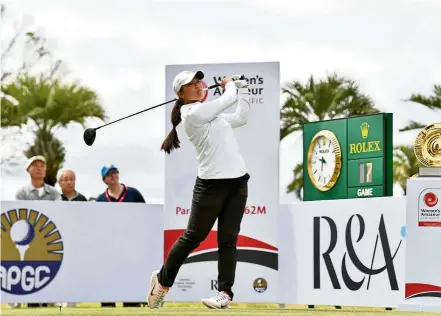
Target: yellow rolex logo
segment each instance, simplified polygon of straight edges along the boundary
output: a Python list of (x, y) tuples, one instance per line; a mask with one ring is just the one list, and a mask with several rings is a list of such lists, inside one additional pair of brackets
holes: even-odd
[(368, 137), (369, 131), (369, 124), (367, 122), (363, 122), (360, 127), (361, 131), (362, 138), (364, 138), (364, 139)]

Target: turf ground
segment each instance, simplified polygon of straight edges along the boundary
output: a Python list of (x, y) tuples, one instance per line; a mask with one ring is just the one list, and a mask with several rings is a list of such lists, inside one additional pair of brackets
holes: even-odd
[(10, 309), (4, 304), (1, 305), (1, 315), (32, 316), (54, 315), (61, 316), (130, 316), (159, 315), (182, 316), (192, 315), (196, 316), (222, 314), (248, 316), (260, 316), (285, 315), (308, 316), (413, 316), (439, 316), (439, 313), (398, 312), (394, 310), (388, 311), (384, 309), (372, 308), (344, 307), (337, 309), (332, 306), (318, 306), (314, 309), (310, 309), (306, 306), (290, 305), (280, 309), (277, 304), (232, 304), (231, 310), (211, 310), (200, 304), (190, 303), (186, 304), (180, 303), (168, 303), (162, 308), (156, 310), (152, 310), (146, 307), (136, 308), (122, 308), (118, 303), (116, 308), (102, 308), (97, 304), (83, 303), (74, 308), (69, 307), (65, 308), (54, 307), (44, 308), (22, 308)]

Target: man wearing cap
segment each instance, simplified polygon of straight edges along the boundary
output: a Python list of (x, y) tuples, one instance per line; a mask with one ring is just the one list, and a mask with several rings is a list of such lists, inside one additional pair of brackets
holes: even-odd
[[(30, 176), (31, 180), (31, 184), (20, 188), (16, 194), (16, 200), (49, 200), (54, 201), (61, 200), (61, 193), (51, 186), (45, 183), (44, 179), (46, 175), (46, 160), (44, 156), (39, 155), (29, 158), (25, 167)], [(28, 303), (28, 307), (38, 307), (42, 306), (46, 307), (49, 305), (46, 303)], [(17, 307), (21, 305), (17, 303), (16, 304), (12, 303), (8, 307)]]
[(30, 158), (26, 165), (26, 170), (29, 174), (31, 178), (31, 184), (20, 188), (16, 195), (16, 200), (61, 200), (61, 193), (52, 186), (49, 185), (44, 182), (44, 179), (46, 175), (46, 159), (42, 156), (38, 155)]
[(112, 165), (107, 165), (102, 168), (101, 173), (102, 179), (105, 184), (107, 184), (107, 188), (104, 193), (100, 194), (97, 198), (96, 202), (119, 202), (146, 203), (141, 193), (135, 188), (127, 186), (119, 182), (119, 171), (116, 166)]

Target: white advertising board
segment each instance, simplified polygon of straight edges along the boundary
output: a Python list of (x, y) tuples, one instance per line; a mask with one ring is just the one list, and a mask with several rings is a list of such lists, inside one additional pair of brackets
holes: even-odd
[[(172, 88), (173, 78), (183, 70), (202, 70), (205, 75), (204, 81), (208, 87), (221, 81), (222, 77), (243, 73), (249, 81), (251, 90), (251, 107), (248, 124), (234, 130), (242, 154), (250, 174), (249, 187), (249, 195), (238, 241), (238, 261), (236, 279), (233, 287), (234, 301), (249, 302), (269, 302), (277, 300), (277, 277), (278, 271), (276, 223), (279, 203), (279, 160), (280, 96), (279, 62), (265, 62), (261, 63), (244, 63), (173, 65), (166, 66), (166, 100), (176, 98)], [(173, 244), (186, 228), (190, 212), (193, 188), (197, 175), (197, 167), (196, 154), (181, 125), (178, 125), (177, 130), (182, 147), (166, 156), (166, 182), (164, 213), (165, 227), (165, 236), (164, 255), (166, 255)], [(200, 301), (201, 297), (215, 294), (217, 290), (217, 245), (216, 232), (217, 222), (205, 241), (191, 254), (180, 270), (175, 283), (166, 299), (174, 301)], [(209, 90), (206, 101), (220, 97), (223, 92), (222, 88)], [(169, 103), (166, 112), (166, 134), (171, 130), (170, 114), (174, 104)], [(234, 105), (224, 113), (230, 113), (236, 111)]]
[(46, 201), (1, 201), (1, 266), (0, 270), (2, 302), (24, 302), (146, 302), (151, 272), (161, 266), (163, 253), (163, 218), (162, 205), (153, 205), (137, 203), (60, 202)]
[(441, 312), (441, 178), (410, 178), (407, 183), (407, 235), (405, 285), (405, 302), (398, 307), (397, 309), (413, 311), (426, 311)]
[(279, 239), (279, 259), (280, 299), (281, 303), (296, 304), (355, 306), (394, 307), (404, 299), (405, 211), (405, 197), (385, 197), (379, 198), (305, 202), (285, 206), (280, 210), (278, 223)]

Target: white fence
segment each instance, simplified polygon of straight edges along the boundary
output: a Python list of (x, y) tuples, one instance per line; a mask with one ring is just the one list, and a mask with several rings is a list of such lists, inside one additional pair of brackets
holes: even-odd
[[(1, 239), (1, 285), (3, 302), (67, 302), (145, 301), (151, 272), (161, 267), (164, 252), (163, 205), (120, 203), (19, 201), (1, 201)], [(328, 201), (306, 202), (280, 206), (278, 213), (278, 243), (274, 245), (248, 240), (244, 249), (259, 250), (264, 254), (252, 262), (238, 261), (237, 275), (246, 274), (249, 282), (236, 282), (234, 289), (236, 302), (266, 302), (296, 304), (368, 306), (394, 307), (404, 300), (404, 281), (406, 199), (393, 197)], [(216, 290), (217, 266), (214, 262), (193, 262), (185, 263), (194, 266), (193, 274), (184, 279), (178, 275), (177, 284), (172, 288), (173, 300), (179, 299), (181, 292), (186, 301), (199, 301), (202, 289), (209, 295)], [(277, 258), (277, 265), (268, 267), (271, 257)], [(269, 268), (262, 273), (261, 265), (265, 265)]]

